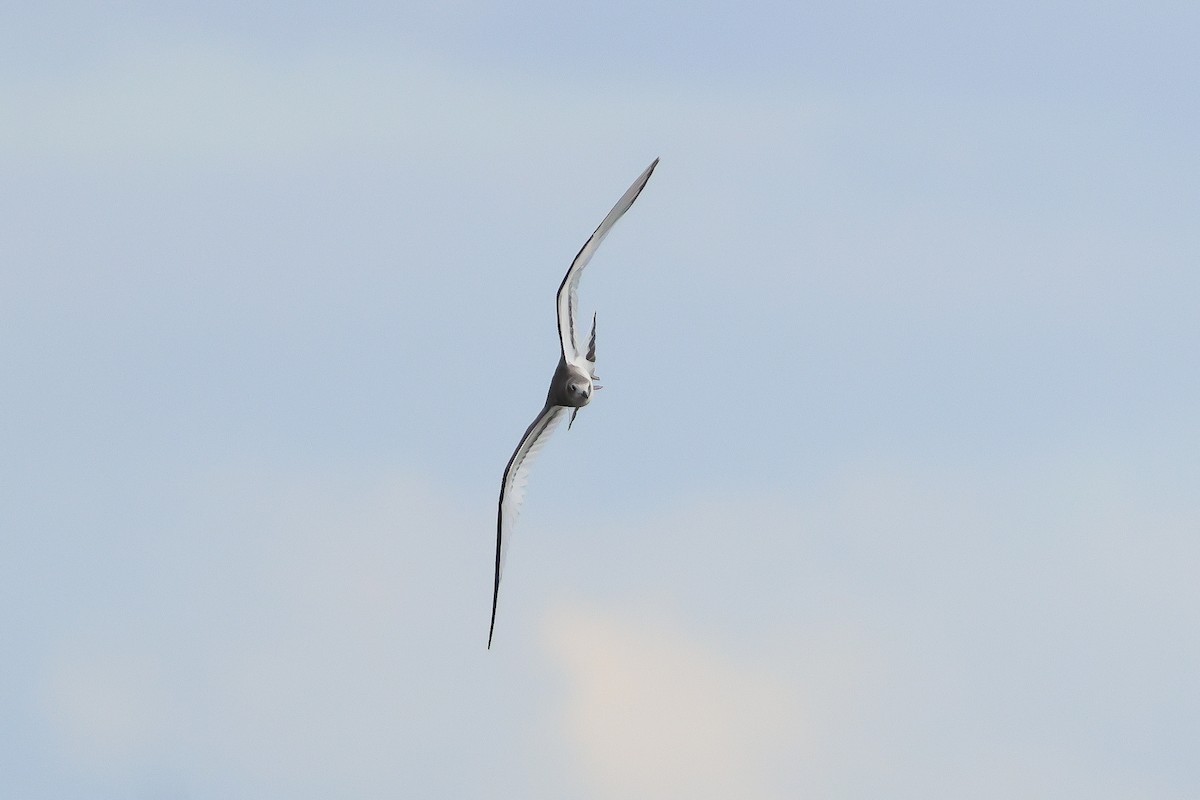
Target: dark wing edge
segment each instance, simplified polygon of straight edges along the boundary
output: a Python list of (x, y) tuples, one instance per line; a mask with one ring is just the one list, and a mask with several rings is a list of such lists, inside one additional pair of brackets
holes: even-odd
[(566, 407), (546, 405), (526, 430), (508, 462), (503, 473), (498, 504), (493, 601), (489, 628), (488, 645), (489, 651), (492, 642), (498, 602), (498, 595), (507, 542), (505, 535), (505, 500), (512, 504), (511, 515), (514, 522), (524, 493), (524, 488), (532, 462), (559, 422)]
[(592, 325), (587, 352), (585, 359), (591, 367), (592, 377), (595, 378), (596, 347), (596, 315), (594, 312)]

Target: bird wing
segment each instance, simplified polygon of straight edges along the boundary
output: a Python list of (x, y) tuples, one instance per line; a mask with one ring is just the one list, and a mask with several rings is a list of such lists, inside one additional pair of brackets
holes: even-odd
[(596, 314), (594, 313), (592, 326), (585, 361), (590, 375), (594, 380), (596, 377)]
[(581, 353), (576, 325), (578, 303), (577, 294), (582, 272), (611, 228), (632, 205), (644, 187), (658, 163), (657, 157), (634, 182), (616, 204), (585, 243), (576, 256), (563, 279), (557, 294), (557, 315), (563, 358), (569, 364), (576, 364)]
[(516, 520), (525, 492), (532, 463), (567, 410), (566, 407), (547, 404), (528, 427), (516, 449), (510, 458), (503, 474), (498, 506), (497, 529), (493, 602), (488, 644), (489, 650), (494, 629), (499, 587), (511, 529)]

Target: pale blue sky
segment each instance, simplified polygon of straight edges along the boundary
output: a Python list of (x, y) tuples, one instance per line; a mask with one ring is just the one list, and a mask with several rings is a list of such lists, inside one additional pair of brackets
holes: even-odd
[[(1200, 11), (1186, 3), (1023, 4), (495, 4), (464, 2), (423, 9), (383, 3), (43, 3), (0, 11), (0, 601), (0, 795), (27, 798), (623, 797), (878, 798), (1190, 798), (1200, 792), (1199, 561), (1200, 121)], [(663, 162), (637, 204), (606, 241), (581, 286), (581, 311), (598, 311), (601, 395), (539, 458), (507, 569), (493, 651), (486, 651), (496, 493), (503, 463), (542, 401), (555, 360), (553, 293), (573, 253), (631, 180), (657, 155)]]

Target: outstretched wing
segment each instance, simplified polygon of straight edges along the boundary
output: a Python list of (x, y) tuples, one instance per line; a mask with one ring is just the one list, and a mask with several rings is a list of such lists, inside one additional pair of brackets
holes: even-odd
[(577, 293), (582, 272), (611, 228), (632, 205), (644, 187), (658, 163), (657, 157), (629, 188), (600, 224), (578, 253), (564, 277), (557, 294), (557, 313), (563, 358), (569, 364), (576, 364), (581, 350), (576, 329), (576, 322), (578, 302)]
[(498, 504), (497, 531), (493, 601), (488, 643), (489, 650), (494, 629), (499, 587), (511, 529), (518, 515), (528, 481), (528, 476), (533, 462), (566, 411), (567, 407), (547, 405), (528, 427), (516, 449), (510, 458), (503, 475)]

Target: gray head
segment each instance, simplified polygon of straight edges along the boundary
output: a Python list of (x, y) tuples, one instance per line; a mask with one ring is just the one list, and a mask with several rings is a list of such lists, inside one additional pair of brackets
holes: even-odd
[(580, 407), (589, 403), (593, 388), (591, 379), (582, 373), (573, 371), (569, 376), (566, 385), (566, 393), (569, 406)]

